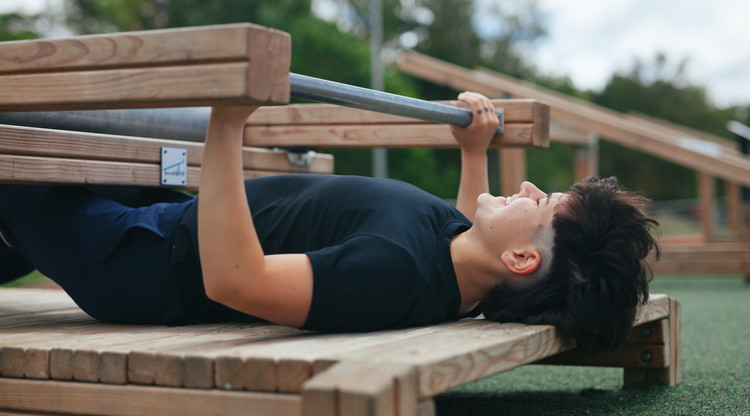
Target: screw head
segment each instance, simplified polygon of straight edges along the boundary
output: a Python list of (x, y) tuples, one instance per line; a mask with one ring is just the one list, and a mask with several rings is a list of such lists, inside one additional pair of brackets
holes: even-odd
[(641, 352), (640, 357), (640, 358), (642, 362), (647, 364), (651, 362), (653, 360), (653, 356), (649, 351), (645, 350)]
[(639, 330), (640, 336), (643, 338), (648, 338), (651, 336), (652, 332), (651, 328), (650, 327), (642, 326)]

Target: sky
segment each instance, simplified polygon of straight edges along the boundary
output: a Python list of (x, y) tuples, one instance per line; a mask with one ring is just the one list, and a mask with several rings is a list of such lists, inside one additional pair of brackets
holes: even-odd
[[(530, 50), (531, 59), (545, 74), (570, 76), (577, 88), (600, 90), (615, 71), (629, 71), (637, 58), (646, 63), (652, 62), (657, 53), (665, 53), (669, 64), (676, 65), (687, 58), (686, 76), (689, 82), (706, 87), (710, 98), (720, 107), (736, 104), (745, 105), (750, 104), (750, 0), (538, 0), (538, 7), (544, 16), (548, 35)], [(0, 14), (15, 10), (33, 13), (48, 7), (58, 8), (61, 0), (0, 0)]]

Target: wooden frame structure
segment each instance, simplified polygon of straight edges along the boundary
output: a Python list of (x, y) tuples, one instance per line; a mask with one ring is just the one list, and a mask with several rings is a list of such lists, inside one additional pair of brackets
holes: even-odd
[[(743, 274), (750, 280), (750, 236), (744, 234), (744, 223), (749, 221), (739, 199), (740, 185), (750, 185), (750, 160), (720, 138), (660, 120), (637, 115), (626, 115), (485, 69), (471, 70), (416, 53), (411, 52), (403, 54), (398, 64), (401, 70), (416, 76), (460, 90), (474, 90), (490, 96), (508, 96), (537, 99), (551, 105), (551, 121), (595, 133), (603, 138), (693, 169), (697, 172), (699, 201), (702, 218), (703, 235), (686, 243), (662, 239), (662, 258), (653, 264), (654, 272), (662, 274), (696, 273), (701, 274)], [(717, 238), (714, 225), (714, 213), (715, 177), (726, 182), (730, 236), (724, 239)]]
[(220, 324), (177, 327), (102, 324), (85, 315), (62, 291), (38, 289), (0, 289), (0, 412), (66, 413), (96, 415), (125, 415), (155, 413), (166, 415), (222, 415), (247, 414), (308, 415), (433, 415), (432, 397), (457, 386), (530, 363), (612, 366), (624, 368), (624, 383), (662, 382), (672, 386), (680, 383), (680, 305), (673, 298), (654, 294), (640, 315), (630, 342), (612, 353), (589, 356), (576, 353), (572, 342), (558, 337), (553, 327), (495, 323), (479, 318), (426, 327), (358, 334), (320, 334), (267, 324)]
[[(679, 303), (666, 296), (653, 296), (640, 316), (633, 340), (613, 354), (582, 360), (580, 355), (556, 356), (575, 347), (571, 341), (559, 338), (553, 327), (494, 323), (479, 318), (426, 327), (362, 334), (316, 334), (268, 324), (223, 324), (177, 327), (102, 324), (85, 315), (62, 290), (0, 289), (0, 413), (119, 415), (154, 413), (166, 415), (216, 414), (339, 415), (433, 415), (433, 396), (459, 385), (543, 359), (575, 364), (625, 367), (625, 382), (656, 381), (674, 385), (680, 382)], [(92, 36), (50, 41), (42, 40), (0, 44), (0, 110), (12, 111), (211, 105), (226, 103), (287, 104), (288, 98), (289, 35), (251, 25), (225, 26)], [(187, 149), (188, 189), (197, 186), (203, 144), (0, 125), (0, 182), (158, 186), (159, 156), (162, 146), (176, 145)], [(287, 158), (287, 153), (254, 146), (395, 147), (455, 147), (446, 127), (334, 106), (296, 105), (261, 109), (246, 124), (244, 157), (247, 177), (300, 170)], [(549, 106), (533, 100), (496, 101), (506, 109), (506, 132), (493, 143), (497, 146), (546, 146), (549, 136)], [(330, 172), (334, 162), (328, 155), (315, 155), (303, 171)], [(23, 98), (12, 91), (20, 85), (30, 88)], [(221, 86), (212, 80), (221, 76)]]

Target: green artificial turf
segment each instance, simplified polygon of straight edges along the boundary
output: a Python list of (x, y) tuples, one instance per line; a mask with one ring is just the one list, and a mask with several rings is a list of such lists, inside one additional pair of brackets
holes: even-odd
[(555, 366), (525, 366), (451, 391), (436, 398), (437, 415), (732, 415), (750, 415), (750, 286), (740, 276), (693, 276), (689, 277), (657, 276), (651, 286), (651, 293), (666, 293), (678, 299), (682, 305), (682, 383), (673, 389), (663, 385), (639, 385), (622, 388), (622, 369)]

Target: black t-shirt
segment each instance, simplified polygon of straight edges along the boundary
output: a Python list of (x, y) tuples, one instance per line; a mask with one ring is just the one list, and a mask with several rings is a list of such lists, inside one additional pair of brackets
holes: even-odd
[[(468, 229), (472, 224), (458, 210), (442, 200), (411, 185), (394, 180), (347, 176), (313, 175), (285, 175), (246, 180), (246, 190), (255, 226), (265, 254), (292, 253), (307, 253), (313, 268), (313, 295), (311, 307), (304, 329), (328, 331), (360, 331), (423, 325), (459, 318), (460, 295), (450, 253), (450, 242), (453, 236)], [(191, 237), (193, 254), (197, 252), (196, 203), (183, 218), (182, 227)], [(180, 315), (196, 315), (199, 321), (207, 318), (189, 305), (182, 305)], [(186, 280), (176, 275), (177, 292), (184, 293)], [(201, 291), (204, 296), (202, 285), (187, 291)], [(192, 292), (188, 297), (201, 297)]]

